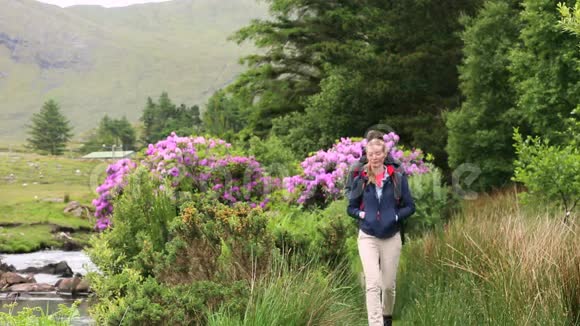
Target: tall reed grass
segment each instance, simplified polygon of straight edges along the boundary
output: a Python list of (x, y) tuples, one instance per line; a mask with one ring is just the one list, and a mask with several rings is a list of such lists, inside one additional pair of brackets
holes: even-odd
[(514, 192), (502, 192), (467, 203), (462, 213), (454, 218), (444, 231), (428, 235), (404, 247), (398, 281), (396, 316), (405, 324), (414, 325), (580, 325), (580, 238), (577, 218), (567, 225), (548, 211), (522, 209)]

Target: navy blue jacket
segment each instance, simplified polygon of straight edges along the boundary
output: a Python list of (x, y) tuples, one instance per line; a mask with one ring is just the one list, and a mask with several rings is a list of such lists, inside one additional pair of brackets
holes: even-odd
[[(347, 208), (347, 213), (352, 217), (358, 220), (360, 229), (367, 234), (380, 238), (388, 238), (396, 234), (400, 228), (400, 223), (412, 215), (415, 211), (415, 205), (409, 189), (407, 178), (403, 175), (401, 179), (401, 198), (398, 206), (394, 196), (394, 188), (391, 178), (387, 177), (383, 184), (381, 200), (377, 198), (375, 184), (369, 183), (363, 187), (366, 179), (361, 176), (355, 178), (352, 195), (349, 199), (349, 204)], [(365, 203), (363, 209), (365, 213), (364, 219), (360, 219), (359, 215), (361, 203)]]

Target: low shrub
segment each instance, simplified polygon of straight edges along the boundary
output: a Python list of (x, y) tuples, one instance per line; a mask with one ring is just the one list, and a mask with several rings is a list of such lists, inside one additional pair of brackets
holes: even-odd
[(567, 222), (571, 219), (575, 209), (580, 201), (580, 151), (577, 144), (573, 143), (563, 146), (551, 146), (548, 141), (535, 137), (528, 136), (525, 141), (516, 129), (514, 136), (517, 158), (515, 162), (514, 180), (523, 183), (528, 190), (522, 196), (525, 202), (538, 202), (546, 204), (559, 203), (564, 210), (563, 220)]
[(247, 282), (220, 283), (209, 281), (202, 281), (181, 285), (168, 285), (152, 277), (142, 277), (137, 271), (126, 268), (119, 273), (103, 278), (94, 274), (89, 276), (97, 297), (96, 303), (91, 307), (91, 315), (99, 325), (202, 325), (206, 324), (209, 311), (222, 307), (232, 312), (233, 315), (242, 313), (248, 299), (249, 289)]
[(355, 220), (346, 214), (346, 200), (332, 202), (325, 210), (304, 211), (297, 207), (289, 205), (285, 207), (281, 205), (274, 207), (270, 213), (269, 227), (275, 239), (276, 246), (284, 253), (291, 256), (298, 255), (309, 257), (314, 257), (320, 262), (332, 266), (336, 266), (351, 259), (352, 249), (349, 243), (349, 239), (355, 239), (358, 228)]
[(180, 217), (172, 226), (173, 239), (166, 246), (167, 255), (157, 266), (156, 274), (159, 279), (171, 284), (181, 284), (201, 280), (231, 281), (236, 280), (250, 280), (264, 273), (270, 261), (275, 240), (267, 228), (268, 220), (261, 208), (252, 208), (246, 203), (238, 203), (231, 207), (214, 201), (207, 197), (197, 195), (193, 201), (184, 205)]

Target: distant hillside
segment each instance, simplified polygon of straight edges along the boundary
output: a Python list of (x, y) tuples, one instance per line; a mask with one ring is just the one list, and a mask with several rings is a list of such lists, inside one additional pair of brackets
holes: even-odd
[(45, 100), (53, 98), (59, 102), (64, 112), (74, 124), (76, 135), (91, 128), (106, 113), (114, 117), (125, 115), (132, 121), (137, 120), (148, 96), (157, 97), (165, 90), (176, 103), (203, 104), (213, 91), (229, 83), (242, 69), (237, 60), (250, 49), (242, 47), (225, 39), (237, 29), (247, 24), (253, 18), (262, 17), (267, 13), (264, 5), (252, 0), (183, 0), (108, 9), (96, 6), (81, 6), (65, 8), (44, 4), (31, 0), (0, 0), (0, 101), (0, 142), (22, 142), (26, 137), (25, 126), (33, 113), (39, 110)]

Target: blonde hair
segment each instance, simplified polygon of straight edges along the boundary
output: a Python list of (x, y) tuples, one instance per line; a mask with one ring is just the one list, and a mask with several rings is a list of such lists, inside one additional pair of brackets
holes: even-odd
[[(368, 150), (370, 146), (381, 146), (384, 153), (386, 156), (386, 151), (387, 151), (385, 143), (382, 139), (375, 138), (370, 140), (369, 140), (365, 147), (368, 156)], [(368, 182), (372, 183), (376, 185), (377, 185), (375, 172), (370, 167), (369, 163), (365, 164), (364, 169), (366, 171), (368, 178)]]

